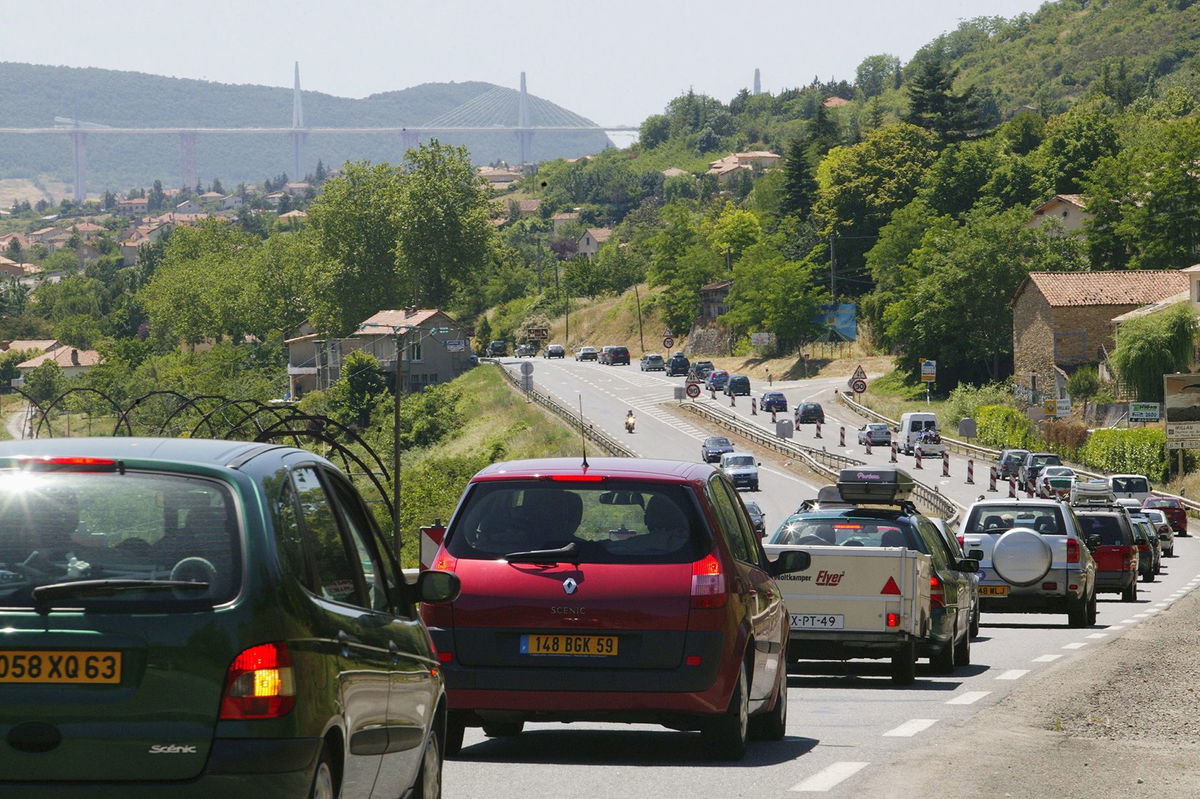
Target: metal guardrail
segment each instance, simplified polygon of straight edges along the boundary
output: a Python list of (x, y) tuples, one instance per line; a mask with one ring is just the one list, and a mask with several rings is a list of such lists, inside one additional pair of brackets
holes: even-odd
[[(690, 402), (684, 403), (682, 407), (757, 444), (773, 451), (788, 455), (803, 462), (816, 473), (836, 479), (840, 468), (865, 465), (867, 462), (837, 453), (800, 444), (774, 435), (760, 427), (749, 423), (719, 408)], [(950, 522), (960, 514), (964, 507), (935, 488), (916, 481), (913, 493), (915, 499), (929, 510)]]
[[(984, 455), (994, 460), (999, 456), (1000, 450), (953, 439), (943, 435), (941, 440), (950, 448), (969, 454)], [(837, 392), (839, 401), (860, 415), (886, 423), (893, 427), (898, 426), (898, 421), (891, 419), (852, 399), (842, 392)], [(1181, 496), (1153, 489), (1152, 494), (1159, 497), (1177, 499), (1189, 510), (1200, 514), (1200, 502)], [(1078, 474), (1093, 480), (1107, 479), (1105, 474), (1086, 470), (1074, 465), (1070, 467)]]
[(512, 387), (532, 400), (561, 418), (575, 429), (581, 429), (584, 436), (608, 452), (609, 455), (620, 457), (636, 457), (636, 454), (593, 425), (581, 419), (579, 415), (547, 395), (535, 389), (527, 391), (523, 389), (518, 378), (497, 361), (490, 359), (481, 359), (482, 362), (495, 364)]

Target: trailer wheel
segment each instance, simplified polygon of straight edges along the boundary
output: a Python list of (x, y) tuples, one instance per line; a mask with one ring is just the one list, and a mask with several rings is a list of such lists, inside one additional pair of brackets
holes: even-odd
[(910, 685), (915, 681), (916, 651), (914, 642), (908, 640), (891, 658), (891, 677), (894, 685)]

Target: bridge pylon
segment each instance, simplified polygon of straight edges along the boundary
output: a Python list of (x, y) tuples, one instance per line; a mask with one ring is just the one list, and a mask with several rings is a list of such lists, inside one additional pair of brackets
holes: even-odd
[(195, 154), (196, 132), (182, 131), (179, 135), (180, 144), (181, 172), (182, 186), (190, 189), (195, 186), (198, 180), (195, 161)]
[(69, 135), (71, 140), (73, 153), (73, 176), (74, 180), (73, 193), (74, 202), (80, 204), (86, 200), (86, 144), (87, 134), (81, 131), (72, 131)]

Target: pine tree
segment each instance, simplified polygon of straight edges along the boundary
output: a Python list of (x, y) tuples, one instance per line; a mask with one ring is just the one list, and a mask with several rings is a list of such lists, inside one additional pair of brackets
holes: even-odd
[(937, 133), (946, 142), (963, 140), (970, 137), (980, 126), (980, 114), (974, 89), (970, 88), (959, 94), (953, 93), (953, 84), (958, 73), (939, 57), (923, 61), (918, 67), (908, 88), (910, 108), (906, 121)]

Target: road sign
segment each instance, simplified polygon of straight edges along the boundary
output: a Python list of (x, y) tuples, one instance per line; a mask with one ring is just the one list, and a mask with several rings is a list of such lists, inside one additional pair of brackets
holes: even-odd
[(856, 379), (851, 381), (850, 387), (857, 395), (865, 392), (867, 388), (867, 384), (866, 380)]
[(674, 345), (674, 339), (669, 336), (665, 336), (662, 341), (664, 349), (671, 349)]
[(770, 346), (773, 334), (769, 332), (757, 332), (751, 333), (750, 337), (752, 346), (761, 347), (765, 347)]
[(683, 400), (685, 395), (685, 388), (682, 386), (673, 386), (673, 398), (678, 401)]
[(968, 439), (977, 437), (977, 424), (975, 420), (970, 418), (964, 418), (959, 421), (958, 428), (959, 436)]
[(549, 336), (549, 329), (544, 327), (530, 327), (525, 329), (527, 337), (532, 340), (546, 340)]
[(860, 364), (847, 381), (847, 385), (853, 390), (854, 385), (856, 381), (861, 381), (865, 384), (866, 379), (867, 381), (867, 376)]
[(522, 375), (527, 377), (531, 375), (534, 370), (534, 366), (532, 362), (527, 361), (523, 361), (520, 365), (520, 371)]
[(920, 381), (927, 383), (936, 382), (937, 365), (935, 360), (931, 360), (921, 359), (920, 366)]
[(448, 352), (465, 352), (468, 348), (469, 342), (465, 339), (450, 339), (445, 341), (445, 347)]
[(1131, 402), (1129, 419), (1132, 421), (1147, 421), (1154, 422), (1160, 420), (1160, 412), (1161, 408), (1160, 403), (1148, 402)]
[(1174, 422), (1168, 421), (1166, 424), (1166, 437), (1171, 440), (1192, 439), (1200, 439), (1200, 422)]
[(1167, 449), (1183, 449), (1187, 450), (1200, 449), (1200, 439), (1192, 439), (1188, 440), (1168, 440), (1166, 444)]
[(692, 382), (687, 384), (686, 389), (686, 393), (688, 397), (693, 399), (698, 398), (702, 390), (699, 383)]

